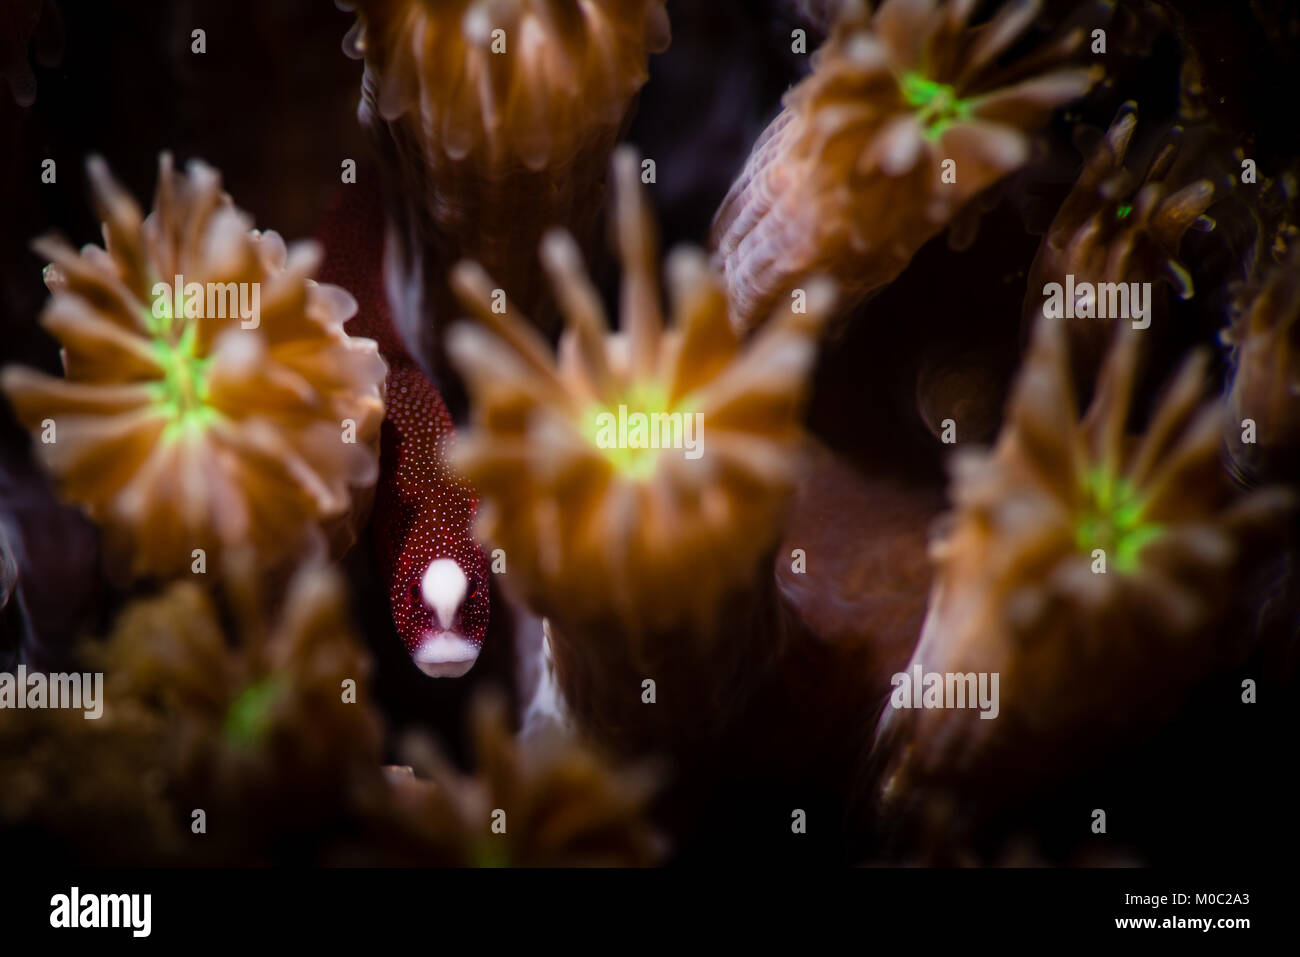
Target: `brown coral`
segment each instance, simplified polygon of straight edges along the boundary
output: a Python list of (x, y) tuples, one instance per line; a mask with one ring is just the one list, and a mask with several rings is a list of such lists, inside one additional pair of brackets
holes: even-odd
[[(770, 649), (761, 637), (748, 636), (746, 615), (757, 614), (755, 635), (771, 632), (771, 614), (755, 612), (752, 591), (779, 532), (782, 511), (799, 466), (803, 435), (798, 414), (820, 331), (834, 295), (822, 281), (808, 285), (806, 309), (786, 308), (752, 341), (745, 343), (729, 325), (721, 286), (697, 251), (677, 251), (667, 265), (675, 323), (665, 331), (656, 278), (657, 250), (649, 210), (639, 184), (637, 157), (626, 148), (616, 156), (616, 232), (625, 274), (622, 292), (623, 331), (610, 336), (602, 307), (571, 237), (549, 234), (541, 253), (568, 321), (556, 362), (546, 344), (514, 310), (494, 311), (491, 281), (477, 265), (458, 266), (452, 281), (485, 326), (454, 326), (448, 344), (473, 398), (472, 424), (453, 456), (485, 501), (480, 516), (482, 537), (506, 550), (509, 580), (537, 612), (550, 618), (559, 681), (578, 714), (611, 737), (673, 713), (698, 725), (736, 688), (729, 676), (757, 673)], [(651, 447), (649, 434), (614, 436), (613, 421), (636, 417), (681, 428), (679, 447)], [(672, 673), (672, 705), (646, 710), (639, 705), (642, 680)], [(695, 429), (698, 455), (688, 454), (686, 428)]]
[[(994, 69), (995, 61), (1018, 39), (1037, 13), (1037, 2), (1009, 3), (986, 25), (967, 26), (975, 4), (961, 0), (936, 5), (932, 0), (887, 0), (871, 18), (861, 2), (844, 3), (827, 43), (814, 54), (813, 73), (786, 95), (784, 109), (763, 134), (715, 218), (713, 240), (736, 321), (746, 328), (763, 319), (805, 274), (825, 272), (841, 284), (845, 309), (894, 278), (924, 243), (945, 227), (970, 199), (1027, 161), (1031, 153), (1028, 132), (1041, 124), (1052, 109), (1083, 95), (1100, 75), (1099, 69), (1059, 68), (1033, 76), (1043, 65), (1071, 54), (1083, 36), (1080, 30), (1007, 69)], [(955, 161), (950, 181), (942, 167), (946, 160)]]
[(1249, 481), (1270, 477), (1296, 478), (1300, 473), (1300, 243), (1293, 240), (1290, 252), (1267, 270), (1262, 281), (1251, 285), (1242, 292), (1233, 322), (1221, 337), (1230, 348), (1233, 368), (1228, 389), (1228, 413), (1224, 434), (1238, 476)]
[(7, 785), (0, 792), (0, 824), (7, 836), (68, 843), (70, 853), (104, 864), (132, 863), (322, 861), (338, 853), (337, 842), (360, 834), (370, 811), (386, 794), (380, 770), (380, 722), (367, 700), (368, 657), (351, 627), (342, 582), (335, 572), (317, 568), (297, 571), (279, 603), (259, 585), (250, 563), (239, 561), (217, 597), (192, 582), (175, 583), (159, 595), (129, 603), (106, 642), (83, 647), (86, 664), (107, 678), (98, 691), (99, 716), (86, 721), (81, 710), (0, 710), (0, 771)]
[[(107, 247), (86, 246), (79, 253), (57, 238), (40, 239), (34, 247), (52, 260), (45, 277), (52, 294), (41, 323), (62, 342), (65, 377), (56, 378), (22, 367), (7, 367), (0, 382), (22, 422), (42, 439), (35, 445), (67, 500), (82, 504), (104, 533), (109, 563), (119, 575), (173, 576), (190, 571), (201, 548), (207, 564), (220, 568), (222, 550), (235, 543), (252, 542), (258, 563), (280, 562), (327, 533), (338, 549), (349, 543), (367, 500), (363, 494), (376, 480), (385, 366), (371, 340), (351, 338), (342, 331), (356, 304), (344, 290), (311, 281), (321, 253), (313, 243), (287, 248), (277, 233), (252, 230), (247, 216), (233, 207), (213, 169), (195, 161), (180, 175), (162, 155), (154, 210), (146, 219), (98, 159), (88, 164)], [(173, 290), (178, 277), (184, 289), (180, 315)]]
[(1090, 746), (1113, 740), (1116, 729), (1140, 729), (1210, 667), (1238, 653), (1218, 627), (1249, 555), (1245, 533), (1286, 513), (1290, 500), (1277, 490), (1236, 497), (1218, 459), (1223, 406), (1201, 401), (1206, 382), (1204, 354), (1189, 358), (1150, 417), (1145, 433), (1135, 441), (1126, 436), (1142, 334), (1123, 325), (1104, 366), (1092, 405), (1081, 419), (1076, 413), (1064, 324), (1042, 320), (1009, 404), (1006, 423), (993, 451), (957, 453), (952, 490), (955, 507), (930, 548), (937, 572), (925, 623), (907, 673), (999, 676), (997, 717), (983, 720), (973, 706), (912, 709), (897, 687), (877, 731), (876, 758), (883, 762), (886, 801), (935, 811), (934, 789), (978, 781), (980, 802), (957, 800), (953, 806), (974, 817), (978, 803), (995, 804), (1000, 794), (1032, 787), (1069, 760), (1086, 761)]
[(409, 863), (470, 866), (648, 865), (659, 861), (665, 847), (645, 815), (659, 776), (649, 765), (616, 769), (590, 747), (556, 733), (516, 742), (500, 698), (478, 699), (473, 721), (477, 774), (455, 772), (421, 736), (406, 748), (427, 779), (381, 769), (381, 725), (365, 689), (371, 662), (352, 629), (338, 573), (322, 567), (298, 570), (280, 601), (273, 601), (250, 573), (232, 570), (217, 596), (187, 581), (128, 606), (104, 645), (85, 648), (88, 661), (109, 675), (98, 696), (103, 716), (87, 721), (81, 711), (0, 709), (0, 774), (0, 830), (11, 844), (67, 847), (68, 853), (99, 863)]
[(208, 831), (184, 852), (189, 860), (271, 860), (325, 852), (322, 838), (333, 839), (359, 828), (363, 810), (380, 796), (381, 724), (366, 695), (370, 660), (351, 624), (342, 579), (332, 570), (311, 568), (296, 572), (280, 602), (274, 602), (249, 572), (232, 570), (219, 599), (191, 582), (175, 583), (159, 597), (128, 605), (101, 654), (108, 677), (106, 717), (125, 715), (155, 724), (155, 759), (167, 776), (173, 798), (187, 824), (193, 807), (205, 810)]
[[(1163, 281), (1181, 298), (1189, 298), (1193, 291), (1192, 277), (1176, 256), (1186, 230), (1197, 224), (1210, 224), (1202, 215), (1214, 199), (1214, 185), (1209, 179), (1199, 178), (1175, 190), (1171, 184), (1180, 152), (1181, 129), (1174, 128), (1155, 152), (1141, 181), (1125, 168), (1125, 160), (1137, 123), (1137, 105), (1130, 101), (1124, 105), (1100, 143), (1086, 161), (1078, 180), (1058, 211), (1031, 267), (1024, 310), (1027, 327), (1044, 312), (1047, 286), (1055, 282), (1063, 291), (1082, 288), (1068, 323), (1076, 381), (1088, 381), (1095, 373), (1112, 333), (1111, 322), (1117, 317), (1100, 318), (1101, 312), (1114, 313), (1116, 305), (1130, 304), (1130, 284)], [(1144, 317), (1132, 316), (1141, 328), (1153, 321), (1155, 286)], [(1104, 292), (1096, 287), (1109, 283)]]
[(0, 827), (7, 852), (20, 860), (30, 855), (47, 855), (97, 865), (174, 863), (183, 851), (185, 819), (169, 798), (169, 779), (159, 757), (160, 726), (146, 715), (107, 708), (98, 720), (86, 720), (82, 709), (4, 709), (0, 709)]
[(497, 696), (482, 696), (474, 702), (472, 724), (477, 773), (468, 775), (453, 770), (422, 738), (408, 743), (407, 749), (423, 774), (417, 777), (411, 767), (390, 769), (393, 804), (389, 820), (396, 858), (416, 863), (429, 861), (462, 866), (647, 866), (658, 862), (666, 848), (646, 817), (647, 805), (656, 787), (657, 776), (650, 766), (615, 769), (590, 747), (556, 732), (520, 742), (510, 732), (504, 702)]
[(344, 48), (366, 60), (361, 119), (376, 139), (390, 178), (388, 272), (398, 327), (420, 356), (436, 366), (441, 362), (432, 324), (454, 307), (445, 283), (446, 266), (463, 256), (476, 259), (497, 276), (538, 323), (549, 323), (536, 253), (542, 232), (554, 224), (571, 230), (585, 246), (593, 239), (609, 156), (648, 73), (648, 56), (668, 46), (669, 28), (662, 0), (356, 0), (359, 19)]

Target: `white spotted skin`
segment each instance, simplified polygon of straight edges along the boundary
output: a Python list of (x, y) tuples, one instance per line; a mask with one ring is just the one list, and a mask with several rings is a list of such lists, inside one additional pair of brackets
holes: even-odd
[(417, 667), (434, 677), (457, 677), (469, 670), (481, 647), (488, 621), (488, 566), (482, 551), (473, 536), (474, 498), (472, 491), (459, 481), (444, 461), (445, 445), (454, 433), (449, 413), (429, 381), (412, 364), (393, 367), (389, 375), (388, 406), (381, 447), (381, 477), (375, 505), (375, 546), (389, 581), (390, 604), (396, 629)]

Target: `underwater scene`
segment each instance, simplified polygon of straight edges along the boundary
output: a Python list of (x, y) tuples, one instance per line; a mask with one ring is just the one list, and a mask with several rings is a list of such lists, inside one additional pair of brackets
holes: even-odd
[[(3, 859), (96, 867), (777, 868), (1289, 868), (1300, 848), (1294, 759), (1300, 673), (1300, 5), (1273, 0), (1, 0), (0, 23), (0, 837)], [(108, 910), (70, 879), (37, 924), (107, 927)], [(1237, 885), (1142, 881), (1132, 893), (1216, 892), (1184, 917), (1229, 917)], [(1094, 917), (1167, 916), (1167, 906), (1117, 898)]]

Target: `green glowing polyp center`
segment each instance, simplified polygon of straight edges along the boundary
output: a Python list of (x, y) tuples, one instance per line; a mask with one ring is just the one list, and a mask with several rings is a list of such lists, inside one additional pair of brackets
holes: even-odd
[(632, 386), (616, 403), (591, 407), (584, 418), (583, 433), (611, 464), (619, 475), (635, 481), (645, 481), (653, 476), (662, 455), (698, 439), (694, 412), (689, 409), (689, 397), (671, 405), (666, 391), (657, 383), (643, 383)]
[(1085, 502), (1083, 513), (1076, 530), (1076, 545), (1089, 554), (1098, 547), (1106, 552), (1108, 566), (1124, 574), (1137, 570), (1140, 551), (1163, 533), (1161, 525), (1143, 520), (1145, 505), (1130, 482), (1103, 469), (1095, 468), (1087, 473), (1084, 479)]
[(208, 368), (211, 360), (196, 354), (197, 336), (195, 323), (186, 323), (175, 335), (175, 324), (167, 307), (165, 316), (158, 318), (150, 315), (150, 327), (155, 336), (153, 346), (155, 358), (163, 373), (162, 378), (153, 384), (154, 400), (169, 421), (163, 435), (164, 439), (175, 439), (195, 429), (203, 429), (215, 419), (217, 413), (208, 403), (209, 395)]
[(899, 82), (904, 100), (917, 111), (917, 116), (922, 125), (925, 138), (932, 141), (937, 139), (953, 124), (970, 118), (971, 101), (959, 98), (953, 86), (928, 79), (914, 70), (903, 74)]
[(226, 713), (223, 729), (226, 740), (233, 745), (241, 747), (253, 746), (263, 740), (270, 727), (271, 709), (284, 690), (281, 682), (273, 677), (268, 677), (249, 685), (232, 701)]

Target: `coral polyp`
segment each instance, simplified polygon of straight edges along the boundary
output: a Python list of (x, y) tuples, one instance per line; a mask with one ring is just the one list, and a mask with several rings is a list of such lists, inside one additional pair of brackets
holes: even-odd
[(996, 62), (1034, 20), (1037, 3), (1008, 3), (985, 25), (968, 26), (973, 3), (886, 0), (872, 17), (861, 2), (843, 3), (827, 43), (815, 53), (812, 73), (785, 96), (784, 108), (761, 137), (714, 220), (713, 239), (737, 323), (746, 327), (762, 320), (801, 275), (821, 271), (841, 283), (846, 310), (900, 273), (923, 243), (943, 229), (967, 202), (1030, 159), (1030, 135), (1055, 108), (1084, 95), (1100, 76), (1100, 69), (1065, 66), (1044, 70), (1044, 64), (1067, 59), (1083, 38), (1078, 29), (1011, 67), (999, 68)]
[[(1057, 310), (1054, 317), (1068, 316), (1076, 378), (1091, 378), (1102, 358), (1113, 320), (1132, 320), (1143, 328), (1155, 320), (1154, 282), (1171, 289), (1182, 300), (1194, 294), (1191, 274), (1177, 256), (1186, 231), (1198, 224), (1207, 228), (1212, 222), (1203, 216), (1216, 195), (1213, 181), (1197, 177), (1177, 187), (1169, 181), (1178, 175), (1182, 130), (1175, 127), (1156, 148), (1140, 181), (1124, 164), (1137, 126), (1137, 105), (1126, 102), (1095, 150), (1087, 158), (1078, 179), (1057, 213), (1030, 270), (1024, 310), (1026, 325), (1031, 325), (1050, 300), (1043, 292), (1052, 282), (1064, 292), (1075, 289), (1074, 301)], [(1152, 290), (1151, 296), (1133, 295), (1140, 289)], [(1125, 308), (1113, 309), (1116, 301)]]
[(904, 101), (913, 108), (916, 120), (920, 124), (923, 138), (929, 141), (938, 140), (955, 122), (969, 122), (972, 116), (972, 100), (959, 98), (953, 86), (928, 79), (918, 71), (907, 71), (900, 77), (899, 84)]
[[(726, 623), (728, 601), (748, 593), (775, 538), (802, 451), (801, 400), (833, 294), (826, 282), (812, 281), (754, 340), (746, 342), (729, 326), (723, 290), (698, 251), (676, 251), (666, 266), (674, 319), (666, 329), (656, 280), (658, 250), (634, 152), (625, 149), (616, 156), (615, 233), (625, 272), (621, 296), (622, 330), (613, 334), (572, 239), (561, 232), (548, 235), (541, 254), (568, 322), (556, 357), (513, 307), (494, 309), (493, 282), (476, 264), (458, 266), (453, 281), (482, 325), (454, 326), (448, 344), (473, 398), (471, 426), (453, 456), (483, 498), (480, 533), (508, 555), (510, 574), (532, 608), (551, 619), (561, 682), (572, 680), (582, 657), (623, 656), (617, 667), (645, 669), (672, 660), (707, 659), (721, 648), (740, 653)], [(587, 691), (602, 697), (617, 692), (608, 674)], [(748, 653), (761, 658), (762, 641)]]
[[(211, 592), (196, 581), (172, 582), (157, 595), (128, 604), (103, 642), (85, 642), (80, 651), (86, 666), (100, 672), (96, 721), (75, 710), (0, 711), (1, 767), (11, 785), (0, 798), (0, 822), (17, 818), (41, 842), (86, 842), (86, 855), (101, 863), (174, 864), (181, 860), (225, 863), (255, 859), (268, 863), (295, 852), (295, 841), (345, 819), (358, 823), (385, 791), (380, 766), (381, 723), (364, 686), (371, 664), (350, 619), (345, 590), (337, 572), (319, 566), (295, 569), (282, 592), (270, 588), (247, 556), (232, 552), (220, 589)], [(185, 840), (206, 831), (189, 828), (196, 807), (213, 820), (242, 820), (243, 826), (213, 842)]]
[(419, 767), (390, 768), (396, 860), (418, 861), (430, 857), (451, 865), (483, 867), (646, 866), (659, 862), (666, 846), (648, 819), (648, 801), (657, 789), (657, 776), (650, 766), (616, 767), (592, 747), (563, 734), (547, 734), (524, 743), (512, 734), (504, 700), (489, 694), (474, 701), (470, 718), (477, 772), (469, 775), (454, 769), (423, 738), (407, 742), (406, 752)]
[(157, 773), (165, 775), (174, 797), (203, 802), (215, 817), (258, 807), (257, 826), (244, 834), (250, 845), (241, 849), (230, 840), (206, 851), (218, 860), (268, 852), (276, 844), (343, 814), (355, 814), (383, 788), (379, 768), (382, 723), (369, 703), (366, 681), (372, 665), (351, 620), (346, 594), (336, 571), (319, 567), (296, 568), (282, 595), (272, 594), (243, 555), (231, 552), (222, 590), (216, 595), (191, 582), (174, 583), (159, 596), (127, 607), (105, 645), (91, 653), (111, 676), (106, 690), (121, 721), (149, 722), (155, 729)]
[(1081, 484), (1080, 517), (1076, 526), (1076, 545), (1083, 551), (1091, 554), (1094, 549), (1101, 549), (1104, 554), (1113, 556), (1113, 567), (1122, 574), (1137, 571), (1139, 554), (1145, 546), (1159, 538), (1163, 528), (1157, 523), (1144, 520), (1147, 504), (1128, 479), (1102, 468), (1095, 468), (1087, 471)]
[[(1117, 332), (1086, 414), (1076, 412), (1065, 323), (1040, 318), (994, 450), (958, 452), (951, 489), (955, 509), (940, 526), (930, 548), (937, 577), (909, 672), (1000, 675), (999, 720), (986, 722), (977, 711), (937, 707), (912, 711), (909, 701), (886, 708), (875, 740), (887, 804), (916, 808), (939, 793), (983, 780), (982, 808), (968, 802), (960, 820), (975, 819), (1005, 791), (1027, 791), (1055, 770), (1061, 744), (1085, 730), (1092, 743), (1109, 740), (1112, 726), (1137, 727), (1157, 716), (1195, 680), (1238, 652), (1223, 643), (1218, 629), (1235, 585), (1265, 550), (1252, 547), (1252, 537), (1287, 513), (1291, 497), (1276, 488), (1239, 496), (1230, 486), (1219, 459), (1223, 403), (1203, 400), (1208, 385), (1204, 353), (1188, 358), (1136, 439), (1128, 433), (1143, 334), (1124, 324)], [(1017, 771), (996, 787), (988, 783), (1012, 767)], [(1086, 753), (1072, 748), (1072, 760), (1085, 761)]]
[(648, 77), (646, 55), (666, 48), (670, 31), (662, 0), (393, 0), (354, 0), (360, 18), (347, 44), (364, 57), (377, 85), (374, 106), (386, 121), (408, 115), (449, 159), (482, 158), (492, 168), (514, 160), (533, 170), (572, 159), (596, 125), (620, 126), (629, 101)]
[(1295, 479), (1300, 473), (1300, 242), (1294, 242), (1282, 260), (1266, 269), (1261, 280), (1241, 291), (1233, 321), (1221, 336), (1231, 351), (1233, 370), (1228, 389), (1228, 414), (1224, 435), (1239, 477), (1250, 482), (1273, 477)]
[(110, 563), (118, 576), (170, 577), (192, 570), (195, 560), (215, 563), (230, 544), (252, 542), (258, 562), (273, 565), (308, 547), (331, 543), (338, 549), (350, 544), (376, 475), (385, 368), (371, 340), (347, 337), (342, 326), (356, 306), (346, 291), (311, 281), (321, 253), (311, 244), (288, 248), (275, 232), (257, 232), (222, 192), (218, 173), (198, 161), (180, 174), (163, 155), (154, 209), (147, 219), (97, 159), (89, 167), (107, 245), (75, 251), (59, 238), (40, 239), (35, 248), (51, 260), (45, 276), (52, 295), (41, 319), (63, 345), (64, 378), (18, 366), (6, 367), (1, 382), (20, 419), (38, 439), (36, 447), (67, 498), (84, 506), (103, 531)]
[[(670, 624), (683, 608), (660, 597), (690, 583), (689, 599), (708, 607), (736, 571), (746, 578), (787, 489), (801, 434), (796, 413), (820, 327), (833, 298), (824, 283), (810, 283), (805, 310), (787, 309), (775, 318), (772, 330), (748, 344), (727, 326), (721, 290), (697, 252), (679, 252), (668, 263), (675, 321), (665, 330), (655, 275), (657, 254), (649, 212), (641, 195), (635, 155), (625, 151), (618, 156), (617, 224), (619, 252), (626, 271), (622, 297), (623, 329), (613, 335), (572, 240), (563, 233), (550, 234), (541, 253), (569, 321), (555, 361), (543, 341), (528, 332), (516, 310), (495, 311), (490, 278), (474, 264), (458, 267), (454, 282), (484, 326), (458, 326), (452, 337), (453, 352), (475, 401), (472, 425), (453, 457), (491, 505), (492, 516), (482, 526), (486, 538), (503, 543), (525, 578), (536, 582), (537, 607), (544, 612), (621, 607), (628, 628)], [(684, 552), (732, 556), (704, 577), (679, 561)], [(591, 589), (588, 575), (613, 576), (612, 593)], [(650, 433), (665, 423), (670, 439), (661, 443)]]
[(441, 351), (435, 323), (450, 321), (454, 304), (445, 283), (446, 268), (461, 257), (475, 258), (510, 288), (512, 296), (544, 327), (552, 323), (536, 257), (540, 235), (551, 226), (564, 226), (586, 247), (593, 240), (608, 159), (648, 73), (648, 56), (665, 48), (671, 35), (662, 0), (452, 0), (357, 0), (358, 22), (344, 47), (366, 60), (360, 118), (375, 140), (389, 176), (388, 188), (401, 183), (401, 195), (389, 197), (388, 280), (395, 293), (395, 321), (420, 359), (441, 372)]

